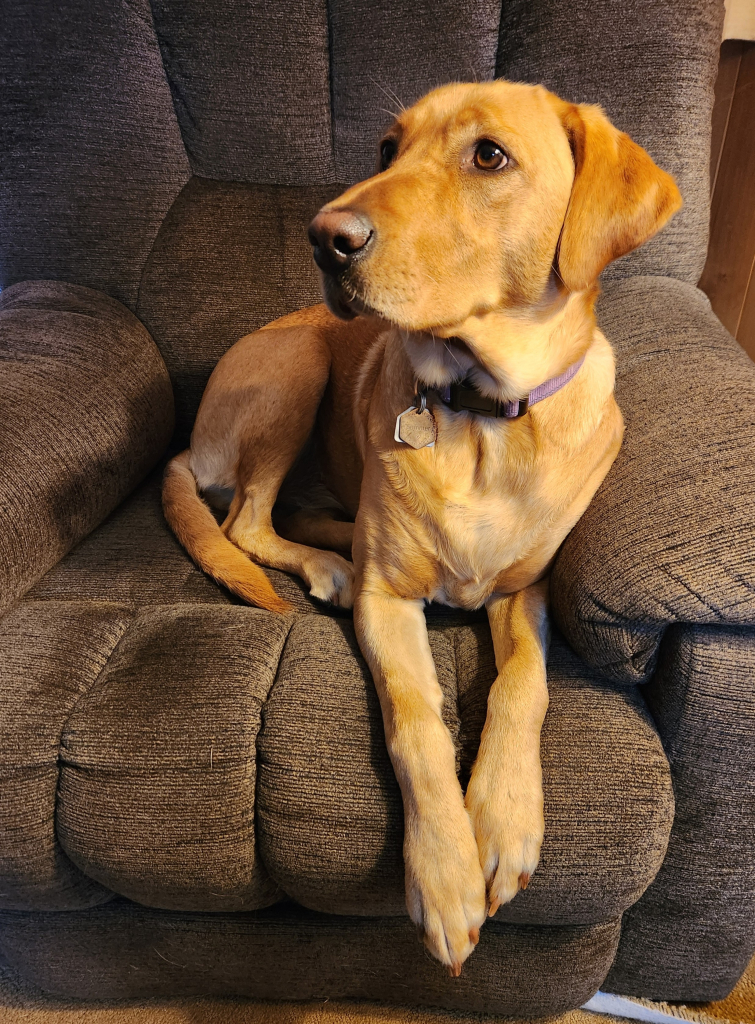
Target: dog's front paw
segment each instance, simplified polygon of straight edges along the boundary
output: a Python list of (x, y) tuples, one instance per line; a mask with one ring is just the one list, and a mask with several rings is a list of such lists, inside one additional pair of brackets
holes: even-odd
[(538, 864), (544, 831), (542, 781), (539, 759), (528, 765), (493, 766), (492, 770), (485, 765), (475, 766), (466, 794), (466, 805), (473, 824), (480, 860), (488, 891), (489, 915), (493, 916), (502, 904), (509, 902), (519, 890), (526, 887)]
[(424, 943), (432, 954), (446, 966), (451, 976), (458, 977), (463, 963), (473, 950), (479, 939), (479, 930), (485, 919), (486, 908), (485, 885), (471, 824), (465, 810), (461, 808), (456, 821), (443, 820), (417, 821), (407, 826), (404, 847), (407, 906), (411, 918), (421, 931)]

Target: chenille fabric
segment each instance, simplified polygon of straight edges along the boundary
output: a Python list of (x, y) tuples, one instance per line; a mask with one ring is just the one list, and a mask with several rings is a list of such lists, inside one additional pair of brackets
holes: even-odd
[(0, 935), (0, 953), (20, 974), (33, 978), (47, 992), (83, 1000), (208, 995), (296, 1000), (337, 998), (388, 1001), (395, 1005), (436, 1007), (513, 1016), (557, 1013), (587, 1001), (610, 965), (621, 922), (617, 921), (592, 926), (521, 928), (491, 922), (483, 931), (480, 943), (459, 979), (453, 979), (428, 957), (408, 918), (384, 917), (375, 919), (317, 914), (292, 905), (254, 913), (163, 913), (118, 899), (106, 906), (71, 914), (5, 914)]
[(91, 289), (55, 282), (25, 282), (6, 289), (0, 296), (0, 603), (0, 613), (105, 518), (136, 485), (162, 454), (173, 430), (173, 396), (164, 362), (144, 326), (119, 302)]
[[(98, 0), (5, 4), (0, 54), (0, 569), (0, 956), (49, 993), (96, 999), (203, 994), (282, 998), (360, 998), (510, 1015), (543, 1015), (581, 1005), (600, 985), (639, 996), (706, 1000), (722, 995), (752, 954), (753, 835), (753, 729), (752, 416), (755, 372), (694, 288), (706, 249), (708, 137), (723, 4), (688, 0), (671, 13), (643, 0), (617, 10), (609, 0), (413, 3), (322, 0)], [(628, 427), (622, 454), (556, 561), (551, 593), (555, 627), (548, 663), (550, 705), (542, 740), (546, 827), (541, 863), (529, 886), (489, 922), (460, 979), (450, 979), (419, 944), (403, 904), (402, 807), (385, 746), (376, 693), (356, 644), (350, 613), (328, 611), (283, 572), (268, 573), (295, 610), (284, 618), (244, 605), (198, 570), (169, 531), (160, 511), (160, 472), (168, 453), (186, 445), (204, 386), (216, 362), (238, 337), (320, 297), (305, 228), (317, 209), (374, 168), (378, 138), (396, 110), (438, 83), (496, 77), (542, 82), (574, 101), (597, 102), (679, 180), (685, 208), (658, 237), (608, 270), (599, 310), (601, 326), (617, 351), (617, 393)], [(486, 616), (429, 607), (426, 617), (462, 786), (474, 762), (495, 667)]]
[(668, 626), (675, 623), (716, 624), (747, 627), (755, 623), (755, 525), (752, 496), (755, 491), (755, 366), (715, 317), (705, 296), (698, 290), (672, 279), (645, 277), (608, 284), (599, 303), (599, 323), (615, 350), (617, 363), (616, 397), (627, 425), (622, 449), (591, 505), (567, 539), (557, 559), (552, 578), (554, 613), (569, 640), (581, 654), (615, 680), (632, 684), (649, 680), (656, 663), (660, 643)]

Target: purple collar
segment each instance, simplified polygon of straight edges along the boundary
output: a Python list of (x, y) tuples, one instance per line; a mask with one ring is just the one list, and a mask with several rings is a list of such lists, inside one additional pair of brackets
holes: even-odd
[(571, 381), (583, 364), (585, 356), (567, 368), (563, 373), (540, 384), (525, 397), (515, 401), (502, 401), (484, 396), (467, 380), (448, 385), (443, 388), (424, 388), (425, 391), (431, 390), (455, 412), (464, 411), (490, 417), (513, 419), (524, 416), (531, 406), (553, 395)]

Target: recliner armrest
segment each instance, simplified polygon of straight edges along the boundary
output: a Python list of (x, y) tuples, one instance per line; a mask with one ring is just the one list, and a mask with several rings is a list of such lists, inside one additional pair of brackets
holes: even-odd
[(667, 278), (639, 277), (607, 285), (598, 308), (599, 322), (617, 354), (616, 396), (626, 419), (625, 440), (619, 456), (588, 509), (565, 542), (554, 566), (551, 588), (554, 616), (572, 645), (588, 661), (619, 682), (643, 682), (652, 674), (662, 636), (671, 623), (755, 625), (755, 365), (718, 321), (704, 295), (692, 286)]
[(755, 952), (755, 847), (752, 841), (755, 824), (755, 630), (745, 627), (674, 625), (665, 634), (653, 680), (641, 690), (657, 726), (671, 770), (675, 800), (674, 823), (663, 864), (650, 886), (623, 916), (621, 941), (611, 970), (601, 987), (606, 991), (665, 1000), (699, 1001), (724, 998), (733, 988)]
[(148, 472), (166, 449), (173, 430), (173, 394), (166, 367), (148, 331), (125, 306), (99, 291), (59, 282), (40, 281), (15, 284), (0, 294), (0, 614), (108, 515)]

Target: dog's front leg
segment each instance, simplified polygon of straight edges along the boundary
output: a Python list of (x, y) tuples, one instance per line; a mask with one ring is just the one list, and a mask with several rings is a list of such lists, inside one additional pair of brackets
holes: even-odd
[(442, 696), (430, 650), (422, 601), (402, 599), (375, 588), (360, 593), (355, 604), (355, 622), (360, 646), (372, 672), (380, 700), (389, 754), (402, 792), (405, 822), (404, 850), (407, 908), (430, 951), (457, 977), (479, 938), (479, 929), (485, 918), (485, 886), (474, 835), (455, 770), (455, 755), (451, 737), (441, 717)]
[(487, 715), (476, 760), (466, 794), (466, 802), (474, 827), (481, 862), (487, 885), (491, 916), (527, 884), (538, 863), (544, 830), (542, 779), (540, 756), (540, 734), (548, 703), (545, 662), (548, 636), (547, 605), (547, 581), (542, 581), (514, 594), (491, 598), (486, 605), (492, 633), (498, 674), (489, 694)]

